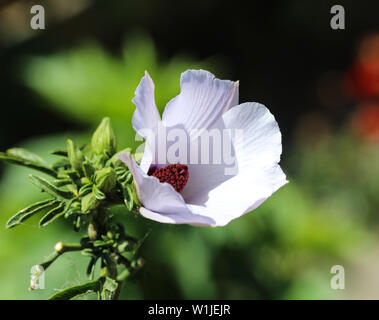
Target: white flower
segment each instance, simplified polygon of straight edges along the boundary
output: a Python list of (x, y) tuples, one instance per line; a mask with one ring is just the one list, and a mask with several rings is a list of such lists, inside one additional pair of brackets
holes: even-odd
[[(186, 224), (212, 226), (222, 226), (256, 208), (277, 190), (288, 182), (285, 175), (278, 164), (282, 150), (280, 129), (273, 116), (266, 107), (258, 103), (248, 103), (238, 104), (238, 82), (217, 79), (209, 72), (202, 70), (189, 70), (181, 74), (181, 93), (168, 103), (161, 118), (156, 106), (154, 96), (154, 84), (147, 71), (137, 87), (133, 101), (136, 107), (132, 122), (134, 129), (147, 139), (140, 167), (127, 151), (119, 156), (127, 164), (133, 175), (138, 197), (143, 206), (139, 209), (142, 216), (163, 223)], [(206, 130), (215, 129), (243, 130), (243, 139), (229, 135), (237, 165), (234, 175), (225, 175), (226, 163), (214, 164), (191, 164), (188, 156), (178, 164), (170, 166), (175, 172), (169, 177), (164, 178), (170, 168), (163, 168), (170, 163), (158, 163), (158, 153), (169, 152), (167, 144), (161, 144), (160, 140), (144, 135), (147, 128), (157, 136), (162, 127), (168, 130), (179, 127), (186, 132), (190, 138), (189, 147), (194, 139), (193, 128)], [(175, 177), (182, 180), (180, 185), (173, 181)], [(211, 144), (209, 149), (215, 148), (219, 148), (215, 144)], [(162, 176), (164, 181), (171, 179), (170, 183), (162, 182)], [(158, 171), (151, 175), (152, 168)]]

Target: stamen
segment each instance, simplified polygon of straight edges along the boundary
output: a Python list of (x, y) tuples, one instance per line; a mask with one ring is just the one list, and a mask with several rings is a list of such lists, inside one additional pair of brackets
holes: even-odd
[(188, 166), (180, 164), (170, 164), (163, 168), (158, 169), (154, 168), (150, 168), (148, 175), (151, 175), (159, 179), (159, 181), (163, 183), (166, 182), (172, 185), (177, 192), (181, 192), (187, 183), (189, 178)]

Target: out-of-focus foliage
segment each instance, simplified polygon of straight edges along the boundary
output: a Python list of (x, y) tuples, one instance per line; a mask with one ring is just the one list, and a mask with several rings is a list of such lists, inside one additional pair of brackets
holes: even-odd
[[(316, 146), (300, 143), (285, 151), (284, 171), (293, 172), (289, 177), (290, 183), (276, 193), (259, 208), (222, 228), (202, 228), (187, 226), (161, 224), (128, 215), (121, 207), (114, 210), (117, 219), (123, 220), (130, 234), (140, 236), (151, 230), (139, 253), (146, 259), (146, 266), (124, 288), (122, 298), (238, 298), (243, 299), (266, 298), (341, 298), (345, 294), (330, 289), (331, 265), (340, 264), (348, 267), (356, 251), (373, 239), (368, 226), (378, 206), (379, 174), (378, 151), (373, 145), (362, 144), (346, 132), (329, 135), (326, 141)], [(122, 149), (134, 143), (134, 132), (131, 127), (131, 117), (134, 110), (131, 100), (135, 89), (145, 69), (150, 72), (156, 84), (156, 101), (161, 110), (169, 99), (175, 96), (179, 89), (180, 72), (193, 67), (203, 67), (215, 72), (205, 63), (199, 64), (185, 58), (175, 59), (168, 63), (158, 62), (153, 45), (147, 38), (135, 38), (127, 41), (121, 57), (112, 56), (93, 44), (46, 57), (30, 58), (25, 70), (27, 84), (49, 101), (51, 108), (55, 108), (69, 119), (85, 123), (92, 127), (104, 116), (111, 117)], [(53, 241), (68, 241), (80, 238), (63, 222), (36, 233), (37, 220), (32, 220), (18, 229), (0, 232), (0, 259), (0, 298), (19, 298), (36, 299), (49, 297), (55, 288), (66, 287), (70, 278), (78, 283), (85, 278), (85, 260), (80, 254), (61, 257), (62, 263), (49, 269), (45, 277), (46, 290), (27, 291), (30, 267), (39, 262), (39, 257), (49, 254)], [(42, 197), (25, 181), (28, 170), (7, 166), (0, 185), (0, 223), (4, 225), (8, 217), (26, 204)], [(63, 145), (68, 134), (53, 137), (42, 137), (20, 145), (42, 155)], [(90, 137), (86, 133), (74, 139)]]
[(35, 57), (28, 59), (25, 69), (26, 84), (35, 90), (50, 103), (51, 107), (55, 108), (64, 115), (76, 121), (92, 125), (106, 116), (110, 117), (113, 125), (122, 137), (122, 143), (135, 145), (134, 132), (129, 122), (135, 108), (131, 102), (136, 88), (146, 69), (154, 80), (156, 91), (156, 101), (158, 108), (162, 110), (167, 102), (179, 93), (179, 80), (181, 72), (189, 68), (202, 68), (213, 69), (208, 62), (201, 63), (193, 61), (187, 57), (178, 57), (166, 62), (160, 62), (151, 40), (145, 35), (140, 34), (128, 39), (119, 55), (113, 55), (103, 50), (97, 43), (87, 43), (78, 48), (61, 52), (51, 56)]

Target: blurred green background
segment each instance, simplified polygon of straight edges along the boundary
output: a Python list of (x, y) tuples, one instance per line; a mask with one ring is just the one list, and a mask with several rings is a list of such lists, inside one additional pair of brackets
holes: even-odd
[[(378, 239), (379, 215), (379, 46), (378, 3), (342, 1), (346, 12), (346, 30), (334, 31), (329, 26), (331, 1), (315, 4), (295, 0), (245, 3), (218, 1), (163, 2), (72, 0), (40, 1), (46, 11), (46, 30), (33, 31), (29, 26), (32, 1), (5, 1), (0, 2), (0, 101), (1, 109), (0, 144), (1, 150), (16, 146), (27, 148), (49, 160), (48, 151), (63, 147), (67, 136), (85, 143), (104, 115), (111, 118), (121, 148), (135, 146), (131, 117), (135, 108), (131, 100), (144, 71), (148, 70), (156, 85), (156, 100), (161, 112), (167, 102), (179, 92), (179, 74), (189, 68), (205, 68), (220, 78), (240, 80), (240, 102), (257, 101), (265, 104), (277, 118), (283, 135), (283, 154), (281, 164), (290, 181), (256, 210), (222, 228), (202, 228), (162, 224), (131, 216), (124, 208), (115, 208), (115, 215), (132, 235), (141, 236), (151, 231), (139, 253), (146, 261), (146, 266), (123, 286), (122, 299), (379, 299), (379, 252)], [(44, 229), (38, 228), (35, 218), (14, 229), (4, 230), (5, 222), (15, 212), (43, 196), (26, 180), (29, 170), (0, 163), (0, 299), (43, 299), (62, 288), (85, 281), (86, 258), (77, 253), (64, 255), (45, 273), (45, 290), (28, 291), (31, 267), (48, 255), (57, 241), (76, 241), (81, 235), (73, 232), (70, 223), (62, 220)], [(330, 286), (332, 265), (342, 265), (345, 269), (346, 290), (333, 290)]]

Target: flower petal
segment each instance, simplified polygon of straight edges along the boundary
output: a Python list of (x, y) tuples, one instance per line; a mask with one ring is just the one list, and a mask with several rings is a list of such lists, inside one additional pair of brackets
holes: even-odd
[[(285, 175), (278, 164), (282, 150), (281, 143), (281, 134), (278, 125), (273, 116), (265, 106), (257, 103), (245, 103), (231, 109), (223, 115), (225, 127), (229, 129), (243, 129), (243, 139), (232, 139), (235, 153), (238, 164), (238, 174), (216, 186), (211, 186), (207, 189), (203, 187), (202, 193), (197, 198), (193, 198), (189, 207), (193, 213), (211, 217), (216, 221), (216, 225), (224, 225), (236, 218), (256, 208), (277, 190), (288, 182)], [(211, 181), (216, 179), (220, 172), (216, 170), (212, 171), (212, 166), (209, 166), (208, 176), (203, 181)]]
[(136, 109), (133, 115), (132, 122), (133, 127), (137, 133), (146, 139), (145, 149), (141, 163), (142, 171), (147, 172), (155, 156), (153, 153), (155, 142), (153, 138), (156, 133), (158, 125), (162, 120), (155, 104), (154, 91), (155, 86), (150, 76), (146, 70), (145, 75), (141, 80), (135, 92), (135, 96), (131, 101), (136, 105)]
[(142, 171), (128, 152), (125, 152), (120, 155), (120, 159), (128, 166), (133, 175), (136, 186), (137, 196), (145, 208), (140, 210), (141, 214), (147, 218), (160, 222), (167, 223), (182, 223), (202, 225), (209, 225), (214, 224), (214, 220), (211, 218), (193, 214), (188, 208), (181, 195), (168, 183), (162, 183), (156, 178), (152, 176), (149, 176)]
[(155, 131), (158, 124), (161, 118), (155, 103), (154, 92), (155, 87), (153, 82), (147, 71), (145, 71), (145, 76), (141, 80), (135, 92), (135, 96), (132, 100), (136, 107), (136, 109), (133, 115), (132, 122), (133, 127), (137, 133), (141, 134), (142, 136), (146, 138), (143, 130), (149, 129)]
[(180, 94), (170, 101), (166, 106), (162, 117), (164, 122), (167, 127), (171, 127), (182, 124), (189, 133), (191, 129), (206, 129), (210, 126), (225, 112), (232, 107), (238, 104), (238, 82), (234, 82), (227, 80), (219, 80), (210, 72), (202, 70), (188, 70), (181, 74), (181, 82), (180, 84), (181, 90)]
[(278, 124), (272, 114), (264, 105), (257, 103), (243, 103), (230, 110), (222, 116), (226, 128), (232, 130), (243, 130), (243, 139), (233, 139), (233, 143), (238, 163), (239, 168), (255, 166), (264, 167), (272, 167), (273, 164), (279, 163), (282, 151), (281, 134)]

